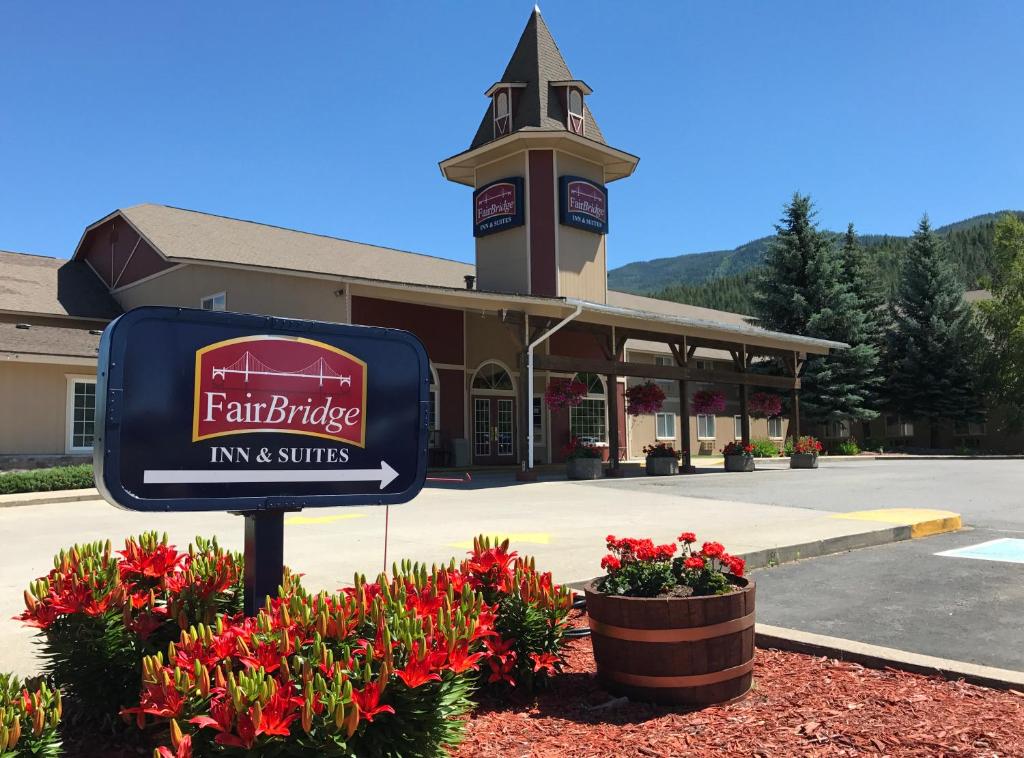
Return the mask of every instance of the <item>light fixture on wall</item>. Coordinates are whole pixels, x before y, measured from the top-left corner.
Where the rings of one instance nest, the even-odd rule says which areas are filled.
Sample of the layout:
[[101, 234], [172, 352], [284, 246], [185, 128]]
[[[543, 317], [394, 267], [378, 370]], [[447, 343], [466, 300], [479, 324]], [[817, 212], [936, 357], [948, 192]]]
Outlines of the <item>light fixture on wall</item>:
[[344, 287], [340, 287], [342, 288], [336, 289], [333, 294], [337, 297], [343, 297], [345, 293]]

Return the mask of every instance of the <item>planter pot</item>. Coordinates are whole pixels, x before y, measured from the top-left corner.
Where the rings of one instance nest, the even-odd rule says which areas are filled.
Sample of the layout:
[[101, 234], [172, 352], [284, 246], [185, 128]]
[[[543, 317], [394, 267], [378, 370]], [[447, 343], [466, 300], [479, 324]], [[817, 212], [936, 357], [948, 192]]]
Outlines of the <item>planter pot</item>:
[[790, 458], [790, 468], [795, 469], [814, 469], [818, 468], [818, 456], [811, 453], [793, 453]]
[[724, 457], [724, 469], [728, 472], [751, 472], [755, 470], [755, 463], [752, 456], [742, 455], [728, 455]]
[[751, 690], [754, 653], [755, 588], [753, 580], [735, 578], [739, 591], [727, 595], [679, 598], [631, 598], [607, 595], [596, 591], [594, 581], [585, 588], [587, 607], [598, 679], [609, 692], [632, 699], [663, 704], [700, 706], [737, 700]]
[[665, 476], [678, 474], [679, 470], [678, 462], [674, 457], [660, 456], [649, 456], [646, 458], [645, 469], [647, 474], [655, 476]]
[[580, 480], [590, 480], [603, 478], [603, 461], [599, 458], [574, 458], [567, 460], [567, 475], [569, 479]]

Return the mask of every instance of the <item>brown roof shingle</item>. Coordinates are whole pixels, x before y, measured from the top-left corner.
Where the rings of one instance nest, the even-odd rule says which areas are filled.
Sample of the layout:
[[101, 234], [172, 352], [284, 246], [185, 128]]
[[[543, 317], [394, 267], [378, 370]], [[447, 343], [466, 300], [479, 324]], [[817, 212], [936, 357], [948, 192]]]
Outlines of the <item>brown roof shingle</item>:
[[96, 326], [55, 326], [31, 324], [29, 328], [21, 328], [16, 322], [0, 322], [0, 354], [65, 356], [96, 359], [100, 337]]
[[38, 314], [67, 317], [110, 319], [115, 317], [122, 311], [100, 281], [84, 262], [63, 260], [44, 256], [0, 251], [0, 311]]

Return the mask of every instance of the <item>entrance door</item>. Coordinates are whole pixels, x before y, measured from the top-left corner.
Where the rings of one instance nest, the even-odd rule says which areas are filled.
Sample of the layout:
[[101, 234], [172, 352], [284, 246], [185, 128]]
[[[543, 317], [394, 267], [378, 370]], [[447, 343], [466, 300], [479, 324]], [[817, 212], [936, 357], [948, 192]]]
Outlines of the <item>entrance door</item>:
[[515, 464], [515, 405], [514, 398], [473, 396], [473, 445], [474, 463], [478, 465]]

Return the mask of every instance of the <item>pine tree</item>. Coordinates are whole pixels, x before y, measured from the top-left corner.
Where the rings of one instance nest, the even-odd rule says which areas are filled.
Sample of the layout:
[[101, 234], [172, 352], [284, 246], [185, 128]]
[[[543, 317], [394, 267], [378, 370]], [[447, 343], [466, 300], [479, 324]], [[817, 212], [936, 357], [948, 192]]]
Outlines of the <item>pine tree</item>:
[[932, 447], [938, 446], [940, 424], [949, 421], [974, 420], [980, 417], [982, 402], [979, 391], [979, 354], [980, 336], [969, 306], [962, 298], [963, 288], [955, 276], [942, 242], [933, 232], [926, 214], [913, 236], [902, 266], [891, 313], [893, 325], [887, 349], [888, 379], [886, 386], [888, 405], [900, 414], [930, 421]]
[[866, 340], [865, 316], [856, 291], [847, 284], [843, 262], [830, 235], [819, 230], [815, 222], [816, 213], [810, 198], [795, 193], [776, 228], [777, 233], [766, 256], [765, 266], [754, 301], [761, 325], [769, 329], [849, 343], [851, 348], [808, 360], [801, 391], [801, 410], [812, 421], [868, 420], [878, 415], [869, 403], [877, 381], [878, 350]]
[[874, 365], [869, 369], [866, 379], [869, 405], [873, 410], [880, 406], [879, 388], [882, 382], [881, 357], [884, 353], [886, 342], [891, 326], [888, 305], [881, 282], [878, 276], [877, 265], [870, 260], [866, 251], [860, 244], [852, 221], [843, 237], [839, 252], [841, 260], [843, 281], [856, 298], [857, 306], [863, 317], [861, 333], [849, 335], [853, 343], [866, 343], [875, 349]]

